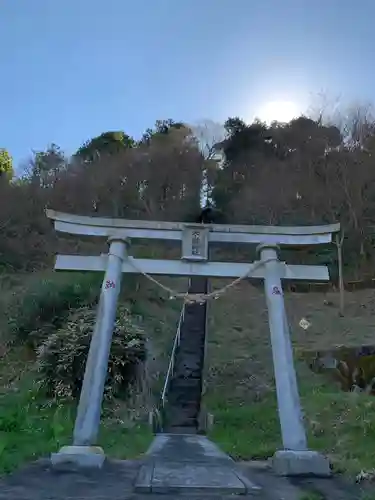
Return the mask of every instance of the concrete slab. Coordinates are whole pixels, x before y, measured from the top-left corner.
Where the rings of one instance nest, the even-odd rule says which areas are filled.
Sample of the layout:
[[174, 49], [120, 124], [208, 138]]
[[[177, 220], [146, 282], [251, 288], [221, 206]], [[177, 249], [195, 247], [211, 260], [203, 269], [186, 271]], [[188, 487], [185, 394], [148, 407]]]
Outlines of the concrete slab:
[[51, 453], [51, 463], [53, 467], [58, 468], [80, 467], [88, 468], [100, 468], [103, 466], [105, 459], [105, 455], [103, 449], [99, 447], [89, 446], [65, 446], [60, 449], [58, 453]]
[[168, 434], [157, 435], [147, 453], [146, 462], [141, 468], [135, 483], [135, 491], [140, 493], [177, 494], [237, 494], [258, 493], [261, 489], [248, 478], [244, 476], [230, 457], [223, 452], [213, 443], [204, 436], [199, 436]]
[[220, 466], [205, 466], [201, 464], [196, 464], [188, 463], [184, 464], [174, 463], [160, 463], [155, 465], [152, 481], [152, 485], [151, 489], [153, 493], [193, 493], [218, 493], [223, 494], [227, 493], [232, 494], [246, 494], [246, 489], [244, 483], [237, 477], [233, 471], [226, 467]]
[[201, 464], [183, 463], [173, 463], [161, 462], [156, 464], [150, 463], [142, 466], [135, 483], [135, 492], [140, 493], [177, 494], [215, 494], [219, 495], [230, 494], [238, 494], [242, 495], [260, 492], [261, 488], [243, 475], [238, 471], [222, 465], [217, 466], [213, 466]]
[[211, 441], [206, 437], [201, 435], [179, 434], [159, 434], [154, 439], [146, 454], [150, 458], [156, 461], [181, 462], [207, 463], [212, 465], [222, 463], [230, 465], [235, 463], [230, 457], [221, 450]]
[[281, 450], [276, 452], [272, 459], [272, 464], [275, 474], [282, 476], [305, 476], [330, 477], [332, 473], [329, 460], [321, 454], [315, 451], [303, 451]]

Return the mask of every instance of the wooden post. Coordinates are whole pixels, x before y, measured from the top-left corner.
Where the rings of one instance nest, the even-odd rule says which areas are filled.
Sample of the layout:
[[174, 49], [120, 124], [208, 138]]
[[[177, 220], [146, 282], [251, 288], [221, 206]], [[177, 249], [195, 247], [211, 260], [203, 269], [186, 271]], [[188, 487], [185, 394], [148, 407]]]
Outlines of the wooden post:
[[338, 262], [339, 284], [339, 315], [344, 317], [345, 298], [345, 294], [343, 274], [342, 248], [344, 239], [344, 231], [342, 231], [341, 235], [336, 233], [335, 238], [335, 243], [337, 247]]

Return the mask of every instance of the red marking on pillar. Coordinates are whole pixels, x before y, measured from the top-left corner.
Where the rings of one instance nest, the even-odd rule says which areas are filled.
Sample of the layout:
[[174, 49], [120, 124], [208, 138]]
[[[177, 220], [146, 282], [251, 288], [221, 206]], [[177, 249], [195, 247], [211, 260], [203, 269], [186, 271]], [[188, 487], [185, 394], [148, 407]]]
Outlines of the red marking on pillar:
[[111, 280], [107, 280], [105, 283], [105, 289], [109, 289], [112, 288], [114, 289], [116, 287], [115, 282]]

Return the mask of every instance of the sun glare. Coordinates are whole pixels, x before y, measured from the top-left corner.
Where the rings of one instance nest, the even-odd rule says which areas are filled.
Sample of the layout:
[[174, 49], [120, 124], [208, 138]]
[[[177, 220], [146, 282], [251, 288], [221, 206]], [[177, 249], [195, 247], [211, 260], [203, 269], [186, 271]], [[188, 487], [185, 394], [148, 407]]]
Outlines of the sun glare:
[[256, 117], [260, 119], [260, 120], [269, 124], [274, 121], [283, 122], [288, 122], [302, 114], [297, 104], [291, 101], [271, 101], [266, 103], [257, 110]]

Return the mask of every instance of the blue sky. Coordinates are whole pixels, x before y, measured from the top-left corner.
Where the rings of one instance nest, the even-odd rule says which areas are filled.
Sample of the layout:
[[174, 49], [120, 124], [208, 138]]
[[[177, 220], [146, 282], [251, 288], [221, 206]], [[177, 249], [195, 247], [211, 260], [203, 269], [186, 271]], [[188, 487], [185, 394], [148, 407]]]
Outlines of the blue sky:
[[104, 131], [121, 129], [137, 137], [157, 119], [170, 117], [190, 122], [206, 118], [221, 121], [231, 114], [250, 120], [267, 101], [284, 100], [292, 101], [302, 108], [306, 108], [313, 97], [323, 90], [334, 96], [341, 95], [345, 100], [375, 101], [375, 2], [371, 0], [260, 0], [8, 0], [0, 0], [0, 62], [1, 66], [0, 91], [0, 147], [8, 148], [17, 164], [29, 155], [32, 149], [42, 149], [52, 142], [59, 144], [67, 153], [71, 153], [85, 140]]

